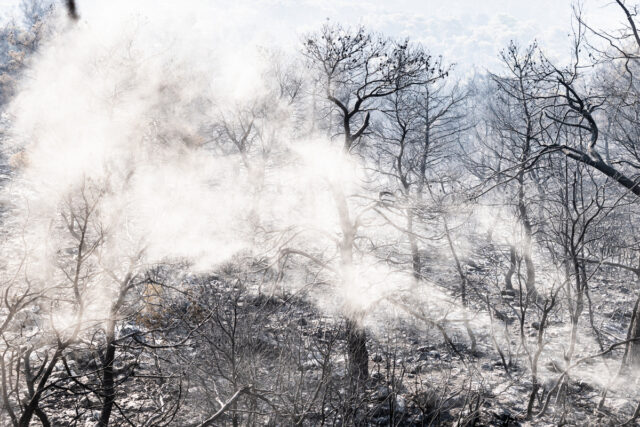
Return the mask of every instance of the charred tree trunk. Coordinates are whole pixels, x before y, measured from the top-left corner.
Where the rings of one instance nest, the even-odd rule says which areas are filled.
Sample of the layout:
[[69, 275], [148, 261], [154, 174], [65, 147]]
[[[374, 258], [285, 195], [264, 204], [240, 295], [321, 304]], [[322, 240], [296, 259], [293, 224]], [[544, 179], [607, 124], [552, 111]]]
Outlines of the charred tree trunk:
[[346, 322], [347, 348], [348, 352], [348, 367], [350, 382], [353, 388], [357, 389], [363, 382], [367, 380], [369, 375], [368, 364], [369, 360], [367, 346], [367, 338], [366, 333], [354, 320], [348, 319]]
[[421, 276], [421, 259], [418, 246], [417, 240], [413, 230], [413, 212], [410, 207], [407, 211], [407, 225], [408, 237], [410, 248], [411, 253], [412, 265], [413, 276], [416, 282], [420, 280]]
[[571, 254], [575, 277], [575, 292], [574, 297], [575, 301], [572, 312], [570, 312], [571, 328], [569, 347], [569, 349], [564, 357], [568, 367], [574, 355], [578, 332], [578, 324], [584, 308], [584, 291], [587, 284], [586, 282], [587, 278], [584, 266], [584, 262], [580, 261], [580, 258], [577, 253], [575, 247], [571, 247]]
[[110, 417], [115, 401], [114, 366], [116, 348], [115, 343], [115, 320], [112, 319], [108, 322], [106, 334], [106, 349], [103, 361], [103, 365], [102, 382], [104, 397], [103, 405], [97, 426], [104, 427], [108, 426]]
[[[359, 326], [357, 320], [362, 315], [357, 310], [349, 309], [346, 322], [346, 332], [348, 359], [348, 374], [350, 379], [350, 383], [358, 389], [360, 384], [368, 379], [368, 353], [366, 345], [367, 336], [366, 331]], [[333, 193], [337, 208], [340, 220], [342, 235], [340, 247], [342, 285], [347, 288], [354, 286], [355, 280], [353, 268], [353, 258], [354, 242], [356, 234], [356, 226], [351, 222], [347, 200], [343, 192], [340, 188], [334, 188]]]
[[532, 227], [529, 219], [527, 206], [524, 197], [524, 186], [523, 177], [521, 176], [519, 180], [518, 199], [518, 210], [524, 234], [522, 245], [522, 253], [526, 268], [526, 289], [528, 294], [532, 297], [536, 297], [535, 274], [535, 269], [532, 258]]
[[627, 340], [637, 340], [635, 341], [630, 341], [626, 346], [622, 365], [623, 369], [640, 367], [640, 294], [635, 303], [627, 334]]
[[121, 283], [120, 292], [118, 298], [111, 307], [110, 314], [105, 333], [106, 348], [102, 363], [102, 393], [104, 398], [99, 420], [97, 426], [108, 426], [112, 411], [115, 404], [116, 392], [114, 365], [116, 354], [116, 342], [115, 331], [117, 315], [129, 291], [132, 287], [132, 273], [130, 270]]
[[475, 353], [477, 345], [477, 342], [468, 320], [467, 313], [468, 304], [467, 289], [468, 280], [455, 248], [449, 227], [446, 219], [443, 215], [443, 222], [445, 233], [451, 253], [454, 259], [457, 271], [460, 277], [461, 283], [460, 289], [463, 306], [463, 323], [470, 339], [471, 345], [471, 352]]
[[514, 245], [510, 245], [509, 256], [510, 264], [509, 269], [505, 275], [505, 291], [513, 293], [514, 291], [513, 283], [512, 279], [516, 271], [516, 264], [517, 260], [516, 253], [516, 249]]

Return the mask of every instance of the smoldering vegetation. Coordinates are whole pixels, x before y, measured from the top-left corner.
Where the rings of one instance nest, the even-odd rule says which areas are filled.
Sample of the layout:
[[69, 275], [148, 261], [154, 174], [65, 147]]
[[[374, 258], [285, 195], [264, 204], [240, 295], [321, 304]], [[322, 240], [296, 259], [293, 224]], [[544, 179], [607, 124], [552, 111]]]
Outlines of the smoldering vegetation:
[[638, 51], [640, 43], [632, 2], [616, 1], [624, 29], [600, 29], [574, 12], [572, 57], [565, 64], [550, 62], [541, 46], [510, 44], [500, 53], [502, 68], [467, 77], [445, 58], [412, 41], [392, 39], [360, 27], [328, 23], [300, 37], [296, 50], [262, 44], [247, 34], [244, 18], [202, 0], [175, 6], [151, 3], [56, 4], [27, 0], [16, 19], [3, 25], [0, 46], [1, 133], [0, 424], [17, 426], [146, 425], [152, 426], [271, 425], [634, 425], [640, 413], [638, 370], [640, 359], [638, 203]]

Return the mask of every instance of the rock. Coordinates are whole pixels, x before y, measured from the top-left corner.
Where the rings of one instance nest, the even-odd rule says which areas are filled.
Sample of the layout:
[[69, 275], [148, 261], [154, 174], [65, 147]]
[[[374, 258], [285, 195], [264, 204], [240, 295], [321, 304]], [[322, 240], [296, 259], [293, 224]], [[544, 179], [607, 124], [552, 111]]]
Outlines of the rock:
[[411, 416], [408, 420], [409, 425], [413, 425], [418, 426], [425, 425], [425, 421], [423, 415], [419, 414], [418, 414]]
[[511, 289], [509, 289], [501, 291], [501, 295], [506, 299], [512, 299], [514, 298], [516, 294], [515, 290]]
[[496, 421], [494, 425], [492, 422], [492, 425], [501, 426], [519, 426], [521, 425], [508, 409], [502, 409], [497, 411], [493, 412], [493, 419]]
[[371, 379], [375, 382], [380, 382], [384, 380], [384, 376], [383, 374], [379, 372], [374, 372], [376, 373], [371, 374]]
[[561, 361], [551, 359], [545, 366], [552, 372], [560, 373], [564, 372], [565, 367], [565, 363]]
[[374, 398], [379, 401], [383, 401], [387, 399], [391, 393], [391, 391], [389, 387], [385, 386], [379, 386], [374, 395]]
[[495, 318], [508, 324], [509, 324], [513, 323], [514, 319], [508, 316], [507, 314], [503, 313], [497, 309], [494, 309], [494, 316]]
[[308, 360], [302, 363], [302, 365], [298, 366], [298, 370], [302, 371], [305, 370], [312, 370], [321, 367], [321, 363], [317, 360], [313, 359], [312, 360]]
[[378, 403], [380, 404], [370, 405], [369, 408], [369, 413], [372, 418], [384, 417], [388, 417], [390, 411], [389, 408], [388, 402]]
[[371, 425], [380, 426], [384, 426], [388, 425], [389, 421], [389, 419], [388, 417], [383, 415], [384, 416], [381, 416], [371, 419]]

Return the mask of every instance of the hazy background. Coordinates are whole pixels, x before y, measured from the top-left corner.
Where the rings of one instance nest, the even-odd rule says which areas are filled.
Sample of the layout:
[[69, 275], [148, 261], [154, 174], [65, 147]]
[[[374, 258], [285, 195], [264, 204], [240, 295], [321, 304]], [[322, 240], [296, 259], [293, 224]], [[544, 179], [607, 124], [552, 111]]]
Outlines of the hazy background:
[[[549, 55], [561, 59], [568, 54], [570, 47], [569, 23], [572, 15], [572, 0], [540, 0], [536, 1], [514, 0], [394, 0], [366, 0], [358, 1], [336, 0], [224, 0], [201, 2], [197, 0], [183, 1], [185, 9], [192, 7], [201, 11], [204, 3], [211, 9], [211, 17], [194, 15], [194, 25], [209, 24], [221, 19], [222, 25], [240, 21], [249, 25], [242, 36], [266, 45], [274, 42], [284, 47], [297, 47], [300, 35], [317, 29], [326, 19], [352, 25], [363, 24], [371, 29], [381, 31], [390, 36], [406, 37], [422, 42], [435, 54], [442, 54], [446, 60], [456, 62], [460, 71], [467, 73], [476, 68], [480, 71], [498, 65], [497, 53], [513, 39], [525, 44], [536, 38]], [[588, 21], [598, 27], [617, 27], [623, 18], [618, 9], [607, 0], [586, 0], [581, 3]], [[95, 0], [78, 0], [78, 8], [83, 19], [90, 19], [99, 2]], [[0, 0], [0, 16], [8, 18], [20, 4], [20, 0]], [[156, 1], [148, 4], [155, 9], [170, 5], [168, 1]], [[117, 6], [142, 10], [138, 1]], [[225, 17], [218, 16], [224, 11]], [[115, 6], [119, 2], [109, 2]]]

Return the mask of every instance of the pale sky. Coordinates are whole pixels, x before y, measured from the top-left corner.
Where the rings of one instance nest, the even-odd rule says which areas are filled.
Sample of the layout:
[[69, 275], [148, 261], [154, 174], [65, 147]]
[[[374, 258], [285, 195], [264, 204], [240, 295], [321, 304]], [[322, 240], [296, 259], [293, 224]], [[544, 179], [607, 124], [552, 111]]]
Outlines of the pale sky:
[[[446, 61], [456, 62], [461, 70], [495, 68], [498, 64], [498, 53], [512, 38], [525, 45], [536, 38], [550, 57], [561, 59], [567, 56], [569, 51], [573, 0], [234, 0], [210, 0], [205, 2], [209, 11], [218, 15], [228, 15], [227, 25], [237, 24], [236, 32], [264, 44], [272, 42], [286, 46], [296, 46], [302, 34], [318, 29], [326, 19], [346, 25], [362, 24], [373, 30], [381, 31], [390, 36], [407, 37], [423, 43], [435, 55], [443, 55]], [[596, 28], [617, 28], [624, 17], [611, 0], [583, 0], [586, 19]], [[91, 8], [101, 0], [77, 0], [79, 12], [84, 19], [100, 19], [99, 15], [91, 15]], [[7, 16], [21, 0], [0, 0], [0, 15]], [[181, 7], [188, 8], [202, 5], [203, 0], [181, 0]], [[176, 0], [157, 0], [151, 3], [154, 9]], [[207, 24], [206, 13], [199, 16], [201, 26]]]

